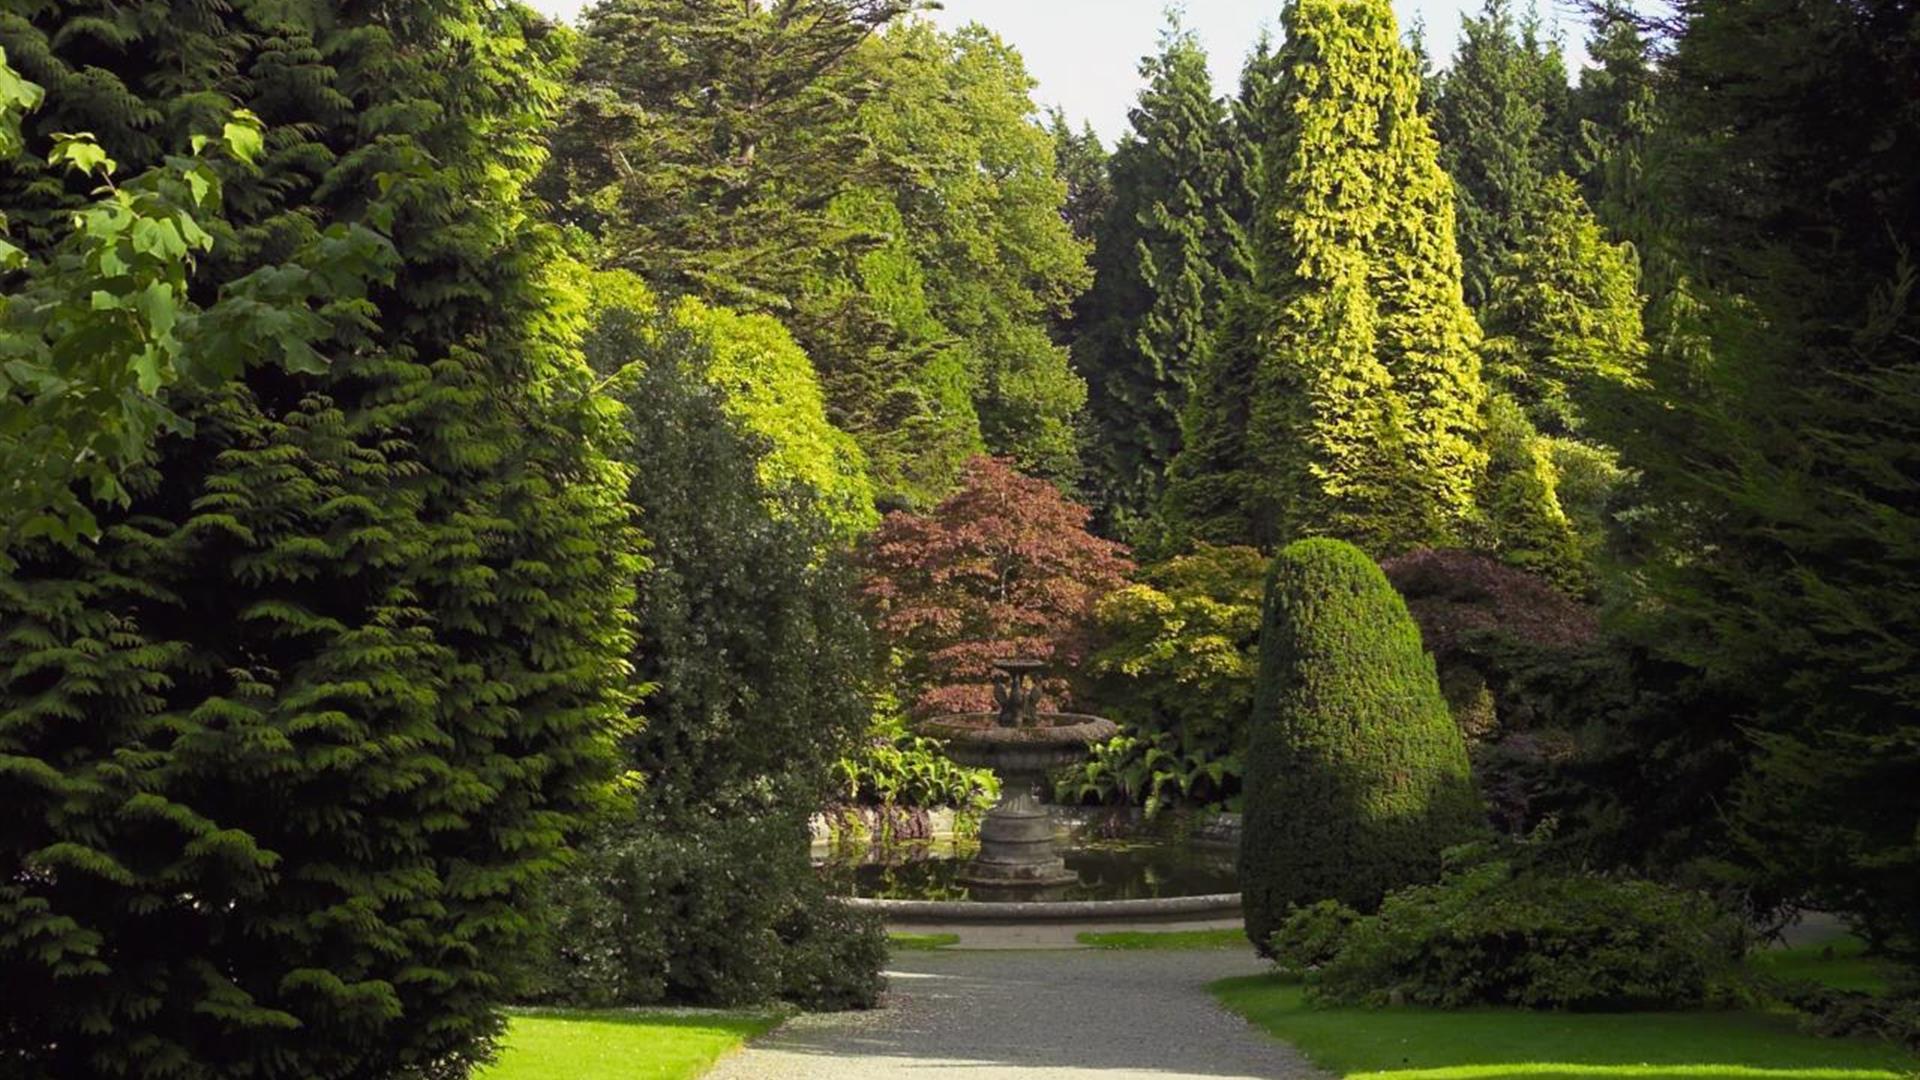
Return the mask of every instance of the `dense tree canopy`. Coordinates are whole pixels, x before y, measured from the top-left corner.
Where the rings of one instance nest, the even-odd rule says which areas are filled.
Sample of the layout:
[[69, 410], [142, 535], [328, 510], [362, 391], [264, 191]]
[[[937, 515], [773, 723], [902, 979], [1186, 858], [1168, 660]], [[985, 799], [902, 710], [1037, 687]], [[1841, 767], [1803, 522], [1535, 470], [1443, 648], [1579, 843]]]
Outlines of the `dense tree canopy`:
[[[1718, 737], [1738, 741], [1737, 722], [1759, 733], [1755, 766], [1740, 788], [1748, 852], [1777, 886], [1799, 890], [1860, 918], [1875, 938], [1912, 956], [1920, 952], [1912, 895], [1920, 884], [1915, 807], [1916, 613], [1914, 554], [1920, 530], [1913, 421], [1920, 376], [1915, 364], [1912, 249], [1920, 238], [1919, 15], [1902, 3], [1808, 5], [1745, 0], [1726, 4], [1683, 4], [1666, 78], [1652, 185], [1670, 211], [1686, 277], [1668, 284], [1646, 391], [1618, 429], [1625, 462], [1641, 473], [1635, 518], [1649, 582], [1665, 616], [1647, 629], [1657, 652], [1682, 660], [1741, 703]], [[1690, 285], [1689, 307], [1673, 300]]]
[[[633, 466], [630, 496], [651, 541], [652, 565], [639, 579], [634, 669], [649, 691], [640, 707], [641, 727], [623, 742], [626, 763], [642, 780], [601, 828], [555, 894], [562, 918], [543, 968], [542, 996], [587, 1003], [650, 1004], [663, 999], [722, 1005], [755, 1003], [779, 994], [815, 1005], [871, 1004], [875, 975], [870, 966], [851, 981], [851, 1002], [811, 984], [810, 953], [874, 948], [872, 927], [826, 932], [804, 912], [826, 902], [805, 855], [805, 821], [824, 798], [832, 766], [867, 730], [873, 663], [870, 637], [854, 606], [843, 509], [813, 478], [779, 467], [794, 434], [825, 424], [810, 368], [763, 367], [759, 385], [742, 378], [742, 349], [767, 346], [764, 321], [682, 303], [668, 308], [604, 278], [585, 352], [627, 414], [621, 454]], [[769, 387], [787, 388], [785, 427], [769, 423], [763, 399]], [[728, 870], [750, 864], [756, 871], [746, 888]], [[778, 354], [792, 348], [766, 319]]]
[[[598, 0], [570, 31], [513, 3], [0, 2], [0, 988], [0, 1073], [19, 1077], [460, 1079], [488, 1055], [506, 1002], [872, 1005], [887, 947], [878, 924], [829, 898], [805, 851], [809, 814], [920, 829], [926, 802], [975, 803], [985, 787], [906, 728], [914, 717], [990, 708], [989, 664], [1016, 654], [1055, 661], [1045, 692], [1123, 722], [1057, 794], [1201, 816], [1244, 803], [1243, 890], [1253, 939], [1343, 964], [1352, 998], [1393, 1001], [1440, 913], [1472, 910], [1468, 951], [1539, 938], [1557, 958], [1658, 981], [1664, 946], [1637, 939], [1631, 902], [1682, 915], [1697, 960], [1724, 908], [1765, 932], [1794, 907], [1839, 912], [1878, 954], [1920, 969], [1920, 315], [1920, 17], [1909, 0], [1678, 0], [1656, 17], [1622, 0], [1589, 2], [1588, 65], [1574, 77], [1536, 10], [1484, 0], [1450, 58], [1399, 32], [1389, 0], [1287, 0], [1277, 36], [1248, 42], [1237, 89], [1216, 93], [1200, 43], [1172, 20], [1117, 147], [1058, 109], [1042, 114], [1026, 60], [992, 29], [922, 16], [920, 0]], [[1846, 1002], [1822, 1023], [1893, 1028], [1920, 1005]], [[1354, 914], [1439, 871], [1441, 848], [1474, 837], [1439, 887]], [[1553, 973], [1538, 1001], [1605, 1001]], [[1508, 838], [1482, 838], [1479, 789]], [[1462, 951], [1449, 970], [1515, 971]], [[1421, 975], [1448, 1002], [1460, 979]]]
[[1457, 538], [1475, 515], [1475, 487], [1486, 458], [1478, 436], [1482, 398], [1476, 324], [1463, 303], [1453, 231], [1453, 193], [1426, 121], [1416, 110], [1420, 79], [1386, 4], [1304, 0], [1286, 7], [1277, 82], [1268, 105], [1276, 115], [1261, 167], [1262, 191], [1254, 221], [1255, 286], [1233, 304], [1188, 408], [1185, 449], [1175, 463], [1169, 503], [1177, 526], [1199, 540], [1269, 543], [1303, 535], [1335, 535], [1382, 553]]
[[968, 457], [986, 448], [1063, 482], [1079, 475], [1075, 420], [1085, 393], [1050, 334], [1087, 281], [1084, 249], [1060, 214], [1070, 192], [1055, 170], [1053, 139], [1030, 101], [1031, 82], [1018, 55], [977, 26], [947, 34], [922, 21], [899, 21], [915, 5], [905, 0], [724, 4], [685, 0], [613, 0], [588, 11], [579, 80], [571, 96], [543, 189], [569, 219], [597, 236], [603, 264], [634, 271], [666, 296], [690, 295], [780, 319], [821, 374], [832, 421], [860, 441], [882, 499], [911, 504], [938, 501]]
[[1195, 371], [1205, 364], [1227, 295], [1248, 274], [1247, 255], [1233, 200], [1237, 161], [1227, 105], [1213, 94], [1206, 54], [1195, 37], [1174, 21], [1164, 34], [1160, 53], [1142, 61], [1141, 72], [1147, 83], [1130, 115], [1131, 130], [1115, 151], [1109, 167], [1114, 201], [1096, 237], [1094, 287], [1084, 302], [1074, 353], [1093, 390], [1089, 409], [1100, 454], [1090, 462], [1101, 510], [1112, 526], [1135, 531], [1159, 510], [1166, 469], [1180, 446], [1180, 421]]
[[1433, 121], [1442, 149], [1442, 161], [1457, 186], [1457, 225], [1467, 299], [1476, 307], [1484, 303], [1500, 266], [1527, 234], [1527, 220], [1545, 178], [1565, 166], [1568, 91], [1565, 68], [1555, 45], [1540, 42], [1533, 20], [1517, 24], [1506, 0], [1487, 0], [1479, 14], [1463, 16], [1461, 43], [1450, 67], [1437, 80]]
[[[535, 134], [559, 94], [556, 38], [521, 8], [452, 2], [388, 13], [318, 2], [229, 9], [155, 4], [38, 6], [0, 17], [0, 48], [46, 94], [0, 180], [13, 245], [32, 263], [66, 259], [64, 223], [102, 196], [50, 152], [61, 132], [89, 132], [126, 178], [178, 170], [192, 186], [199, 139], [244, 107], [262, 128], [213, 164], [223, 189], [218, 215], [200, 217], [213, 243], [165, 287], [211, 314], [253, 274], [293, 279], [291, 298], [261, 289], [242, 323], [304, 325], [304, 361], [251, 366], [275, 349], [200, 326], [180, 340], [174, 366], [227, 376], [183, 381], [161, 405], [184, 419], [120, 476], [123, 504], [95, 503], [96, 541], [17, 540], [0, 590], [0, 982], [0, 1071], [23, 1077], [243, 1076], [301, 1078], [464, 1075], [500, 1030], [499, 1004], [535, 933], [533, 895], [611, 776], [611, 737], [624, 726], [634, 553], [622, 471], [597, 449], [609, 417], [577, 352], [579, 300], [522, 191], [543, 157]], [[308, 307], [309, 257], [360, 234], [384, 237], [391, 275], [363, 300], [341, 279], [338, 307]], [[135, 271], [101, 260], [98, 308]], [[167, 254], [150, 216], [124, 246]], [[54, 339], [56, 349], [87, 346], [85, 326]]]

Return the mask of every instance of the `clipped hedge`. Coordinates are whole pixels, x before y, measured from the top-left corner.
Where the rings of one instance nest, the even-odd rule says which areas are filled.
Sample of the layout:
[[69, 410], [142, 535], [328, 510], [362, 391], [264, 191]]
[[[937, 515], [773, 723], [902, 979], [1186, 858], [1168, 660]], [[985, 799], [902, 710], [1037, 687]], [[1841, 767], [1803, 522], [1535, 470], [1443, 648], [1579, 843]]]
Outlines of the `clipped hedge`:
[[1407, 609], [1378, 566], [1359, 549], [1341, 541], [1318, 539], [1295, 542], [1277, 556], [1269, 573], [1250, 743], [1240, 870], [1248, 935], [1263, 950], [1292, 907], [1330, 899], [1369, 911], [1391, 890], [1437, 877], [1443, 849], [1468, 840], [1484, 828], [1482, 810], [1471, 780], [1466, 749], [1440, 691], [1433, 666]]

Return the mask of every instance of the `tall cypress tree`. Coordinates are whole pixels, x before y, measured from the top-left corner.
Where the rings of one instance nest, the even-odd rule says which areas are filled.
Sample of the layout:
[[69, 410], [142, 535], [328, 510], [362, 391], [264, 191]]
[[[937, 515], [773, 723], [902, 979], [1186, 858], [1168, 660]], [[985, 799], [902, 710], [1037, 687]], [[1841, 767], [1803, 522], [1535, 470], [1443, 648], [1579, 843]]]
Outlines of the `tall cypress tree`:
[[1235, 174], [1226, 104], [1213, 95], [1206, 54], [1195, 36], [1174, 21], [1165, 30], [1160, 53], [1141, 62], [1147, 85], [1131, 114], [1132, 132], [1112, 156], [1116, 205], [1096, 241], [1097, 282], [1085, 305], [1090, 322], [1076, 346], [1077, 360], [1090, 385], [1090, 413], [1099, 434], [1094, 486], [1107, 521], [1125, 531], [1158, 511], [1167, 467], [1180, 446], [1180, 421], [1195, 370], [1207, 361], [1222, 305], [1233, 282], [1244, 276], [1245, 255], [1241, 229], [1232, 216], [1230, 197]]
[[[1500, 262], [1519, 244], [1530, 203], [1551, 167], [1555, 148], [1544, 92], [1548, 84], [1547, 62], [1530, 25], [1523, 34], [1504, 0], [1487, 0], [1479, 15], [1462, 18], [1462, 37], [1453, 66], [1438, 80], [1434, 125], [1442, 147], [1442, 160], [1458, 188], [1457, 221], [1467, 296], [1476, 309], [1483, 303]], [[1564, 68], [1556, 62], [1562, 82], [1559, 97], [1565, 99]]]
[[1595, 14], [1586, 49], [1593, 63], [1581, 72], [1579, 86], [1573, 97], [1576, 131], [1572, 149], [1573, 171], [1603, 224], [1618, 234], [1630, 231], [1639, 199], [1646, 140], [1655, 122], [1654, 77], [1648, 44], [1630, 7], [1619, 0], [1611, 0]]
[[1183, 533], [1201, 540], [1270, 544], [1304, 535], [1334, 535], [1381, 553], [1454, 540], [1475, 515], [1474, 488], [1486, 460], [1478, 443], [1481, 397], [1476, 325], [1462, 301], [1451, 188], [1418, 103], [1421, 79], [1412, 54], [1400, 43], [1389, 6], [1380, 0], [1298, 0], [1287, 7], [1270, 123], [1273, 137], [1261, 159], [1263, 188], [1254, 231], [1255, 283], [1233, 305], [1187, 415], [1187, 448], [1175, 463], [1169, 510]]
[[1055, 175], [1066, 185], [1067, 195], [1062, 214], [1076, 238], [1086, 243], [1092, 243], [1112, 204], [1113, 192], [1108, 152], [1089, 122], [1084, 122], [1079, 130], [1073, 129], [1063, 110], [1056, 107], [1048, 112], [1048, 131], [1054, 141]]
[[465, 1075], [502, 1024], [496, 1008], [531, 937], [532, 897], [610, 777], [610, 737], [624, 723], [634, 561], [622, 471], [594, 448], [610, 425], [577, 350], [577, 302], [522, 191], [544, 155], [535, 137], [558, 95], [559, 37], [522, 7], [472, 1], [379, 7], [295, 0], [273, 4], [72, 3], [11, 8], [0, 22], [0, 49], [46, 94], [0, 184], [18, 246], [36, 250], [94, 182], [71, 182], [44, 155], [56, 132], [88, 131], [132, 175], [184, 155], [235, 106], [257, 113], [265, 131], [256, 169], [228, 168], [224, 219], [189, 284], [204, 299], [295, 254], [368, 228], [389, 240], [393, 274], [361, 302], [333, 311], [301, 370], [227, 362], [235, 377], [170, 402], [193, 429], [163, 437], [124, 480], [129, 506], [99, 508], [99, 540], [71, 547], [22, 539], [0, 591], [0, 939], [0, 1073], [24, 1078], [143, 1077], [373, 1078]]
[[1637, 260], [1631, 247], [1607, 241], [1573, 180], [1561, 173], [1544, 183], [1525, 221], [1524, 238], [1498, 269], [1482, 317], [1487, 337], [1483, 350], [1487, 381], [1508, 391], [1526, 407], [1530, 420], [1548, 436], [1569, 436], [1588, 432], [1588, 414], [1601, 405], [1608, 389], [1620, 389], [1639, 378], [1646, 358]]
[[1495, 550], [1508, 562], [1540, 572], [1576, 590], [1592, 583], [1592, 559], [1605, 539], [1607, 505], [1619, 476], [1614, 449], [1598, 437], [1593, 417], [1619, 409], [1624, 396], [1643, 379], [1646, 361], [1637, 260], [1629, 246], [1607, 242], [1572, 179], [1559, 173], [1543, 185], [1528, 216], [1521, 244], [1502, 264], [1482, 314], [1487, 337], [1483, 347], [1487, 383], [1497, 392], [1497, 413], [1489, 416], [1492, 467], [1483, 497]]

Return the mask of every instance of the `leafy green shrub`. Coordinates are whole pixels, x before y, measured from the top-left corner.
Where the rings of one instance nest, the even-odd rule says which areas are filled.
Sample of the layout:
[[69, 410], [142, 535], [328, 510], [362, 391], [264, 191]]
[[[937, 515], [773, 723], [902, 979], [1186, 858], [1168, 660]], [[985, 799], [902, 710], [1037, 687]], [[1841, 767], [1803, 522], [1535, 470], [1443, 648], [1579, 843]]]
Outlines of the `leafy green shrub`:
[[808, 862], [806, 819], [826, 798], [834, 765], [868, 729], [878, 671], [868, 635], [854, 607], [851, 566], [834, 513], [820, 511], [819, 492], [807, 483], [768, 488], [763, 463], [774, 446], [726, 410], [727, 383], [712, 378], [713, 328], [666, 311], [613, 306], [600, 309], [586, 352], [629, 411], [631, 494], [653, 545], [654, 565], [640, 580], [640, 645], [632, 658], [637, 676], [653, 689], [642, 705], [643, 725], [625, 746], [639, 785], [622, 814], [610, 821], [552, 897], [562, 920], [543, 970], [543, 999], [602, 1005], [672, 1001], [735, 1006], [800, 993], [808, 1005], [871, 1004], [876, 969], [854, 970], [883, 949], [862, 945], [878, 928], [823, 913], [834, 904]]
[[[0, 21], [0, 46], [48, 94], [0, 176], [10, 241], [38, 262], [90, 196], [44, 158], [53, 132], [91, 131], [128, 180], [192, 152], [192, 137], [240, 105], [264, 118], [256, 171], [222, 162], [222, 217], [187, 275], [192, 295], [208, 301], [251, 274], [294, 290], [263, 293], [237, 327], [306, 324], [314, 333], [304, 363], [248, 365], [274, 355], [268, 340], [196, 325], [189, 350], [165, 362], [231, 374], [166, 401], [183, 420], [119, 479], [127, 501], [94, 504], [98, 536], [70, 547], [16, 532], [0, 599], [0, 1075], [26, 1080], [85, 1077], [446, 1078], [466, 1076], [502, 1026], [498, 1003], [534, 939], [537, 890], [606, 790], [627, 705], [635, 551], [622, 469], [601, 452], [608, 411], [578, 353], [576, 309], [551, 233], [534, 223], [521, 188], [542, 154], [536, 136], [556, 92], [559, 38], [522, 6], [454, 1], [396, 9], [298, 0], [257, 6], [134, 3], [13, 6]], [[326, 255], [370, 237], [391, 248], [392, 277], [362, 298]], [[169, 247], [163, 228], [141, 229], [122, 243]], [[93, 304], [167, 307], [102, 289]]]
[[1196, 551], [1142, 570], [1136, 583], [1103, 597], [1095, 606], [1095, 648], [1086, 664], [1087, 696], [1094, 710], [1122, 724], [1122, 734], [1098, 748], [1090, 761], [1060, 774], [1055, 797], [1068, 801], [1126, 802], [1144, 806], [1150, 817], [1175, 804], [1236, 809], [1241, 789], [1242, 766], [1256, 665], [1265, 559], [1252, 548], [1200, 546]]
[[1221, 794], [1238, 786], [1241, 774], [1241, 755], [1208, 742], [1196, 743], [1189, 733], [1158, 732], [1141, 735], [1124, 733], [1093, 747], [1087, 760], [1061, 770], [1055, 777], [1054, 798], [1066, 804], [1140, 805], [1150, 821], [1170, 809], [1186, 806], [1234, 810], [1239, 799]]
[[848, 804], [885, 807], [985, 809], [998, 799], [998, 781], [990, 770], [965, 767], [952, 760], [939, 741], [901, 731], [875, 732], [862, 747], [835, 763], [835, 795]]
[[878, 916], [823, 898], [793, 907], [775, 929], [786, 952], [781, 975], [781, 997], [813, 1010], [867, 1009], [876, 1006], [885, 981], [882, 972], [890, 951], [884, 925]]
[[806, 835], [784, 814], [689, 823], [683, 816], [658, 815], [608, 828], [584, 849], [546, 901], [561, 914], [534, 979], [536, 1001], [587, 1007], [625, 1006], [672, 1002], [741, 1007], [783, 998], [810, 1009], [863, 1008], [876, 1004], [885, 937], [879, 921], [847, 908], [831, 896], [806, 859]]
[[1772, 987], [1774, 995], [1803, 1014], [1807, 1029], [1824, 1036], [1878, 1038], [1894, 1042], [1914, 1052], [1920, 1052], [1920, 987], [1909, 986], [1892, 995], [1881, 995], [1822, 986], [1811, 982], [1800, 982]]
[[1297, 910], [1273, 937], [1273, 948], [1285, 967], [1312, 970], [1308, 980], [1313, 997], [1331, 1003], [1377, 1005], [1398, 1002], [1449, 1008], [1477, 1005], [1616, 1010], [1700, 1007], [1732, 995], [1744, 942], [1741, 925], [1702, 896], [1645, 881], [1613, 879], [1591, 874], [1519, 869], [1510, 861], [1492, 860], [1450, 874], [1437, 885], [1412, 887], [1387, 897], [1376, 915], [1355, 918], [1342, 929], [1343, 915], [1323, 907]]
[[1465, 746], [1440, 694], [1433, 666], [1404, 603], [1372, 560], [1349, 543], [1317, 539], [1292, 543], [1275, 558], [1268, 581], [1249, 760], [1240, 871], [1248, 935], [1263, 951], [1290, 908], [1332, 898], [1367, 911], [1392, 889], [1438, 876], [1441, 852], [1481, 831], [1483, 813], [1472, 785]]
[[1270, 939], [1269, 950], [1280, 971], [1291, 976], [1304, 977], [1333, 961], [1348, 942], [1353, 928], [1363, 917], [1339, 901], [1326, 900], [1292, 910]]

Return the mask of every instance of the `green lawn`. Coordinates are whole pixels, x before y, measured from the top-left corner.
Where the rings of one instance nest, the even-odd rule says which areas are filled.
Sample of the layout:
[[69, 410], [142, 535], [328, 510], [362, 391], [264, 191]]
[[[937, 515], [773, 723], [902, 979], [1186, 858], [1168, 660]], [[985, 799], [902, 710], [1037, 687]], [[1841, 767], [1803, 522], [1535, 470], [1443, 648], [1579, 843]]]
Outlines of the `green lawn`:
[[1300, 1049], [1321, 1066], [1343, 1077], [1376, 1080], [1557, 1080], [1584, 1078], [1651, 1080], [1900, 1080], [1920, 1072], [1920, 1060], [1883, 1043], [1822, 1038], [1801, 1033], [1790, 1016], [1745, 1012], [1609, 1014], [1534, 1013], [1514, 1010], [1320, 1009], [1306, 1005], [1301, 987], [1271, 975], [1221, 981], [1211, 988], [1225, 1005]]
[[672, 1015], [644, 1012], [539, 1011], [513, 1014], [499, 1063], [478, 1073], [479, 1080], [683, 1080], [697, 1076], [738, 1044], [777, 1025], [781, 1018], [773, 1014], [730, 1014]]
[[1750, 961], [1756, 970], [1785, 980], [1814, 982], [1840, 990], [1884, 994], [1889, 990], [1888, 970], [1882, 962], [1865, 954], [1865, 943], [1851, 935], [1842, 935], [1829, 941], [1791, 948], [1770, 949], [1754, 953]]
[[890, 947], [897, 951], [931, 951], [941, 949], [958, 943], [960, 939], [959, 934], [949, 933], [925, 933], [889, 932], [888, 939]]
[[1122, 950], [1182, 950], [1250, 947], [1243, 929], [1233, 929], [1145, 932], [1137, 931], [1115, 932], [1083, 932], [1075, 936], [1080, 943], [1101, 949]]

